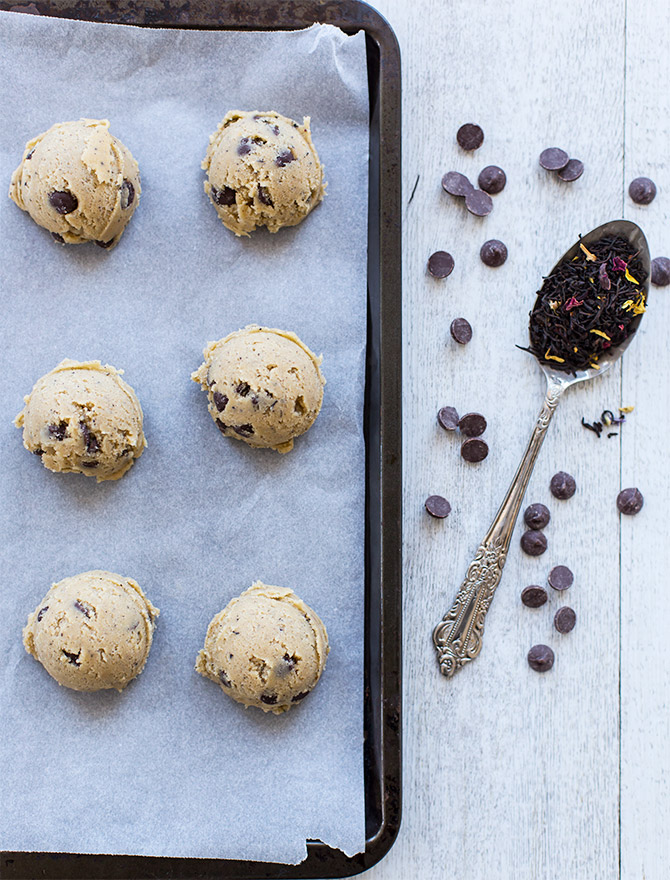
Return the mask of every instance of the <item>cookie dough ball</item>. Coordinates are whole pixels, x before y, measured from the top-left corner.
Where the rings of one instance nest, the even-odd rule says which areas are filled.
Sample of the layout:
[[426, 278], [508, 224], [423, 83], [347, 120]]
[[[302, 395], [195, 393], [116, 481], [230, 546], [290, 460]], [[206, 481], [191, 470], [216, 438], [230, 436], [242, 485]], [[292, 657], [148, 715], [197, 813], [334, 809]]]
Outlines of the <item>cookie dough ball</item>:
[[224, 225], [238, 236], [247, 235], [258, 227], [265, 226], [273, 233], [286, 226], [294, 226], [301, 222], [322, 199], [324, 192], [323, 169], [311, 139], [309, 117], [304, 117], [302, 125], [273, 111], [229, 111], [211, 138], [202, 167], [209, 175], [203, 186]]
[[118, 479], [124, 475], [147, 446], [143, 430], [143, 413], [135, 392], [121, 377], [121, 371], [97, 361], [80, 362], [67, 359], [39, 379], [25, 400], [25, 405], [13, 423], [23, 430], [23, 444], [31, 452], [40, 456], [45, 467], [54, 472], [74, 472], [96, 477], [98, 482]]
[[151, 647], [155, 623], [159, 612], [146, 597], [137, 583], [129, 578], [102, 570], [93, 570], [70, 577], [54, 584], [29, 618], [22, 635], [25, 648], [59, 684], [78, 691], [94, 691], [113, 688], [120, 691], [143, 670]]
[[123, 143], [110, 134], [108, 120], [79, 119], [81, 120], [56, 124], [27, 143], [21, 163], [12, 176], [9, 197], [39, 225], [50, 231], [54, 239], [61, 243], [75, 244], [92, 241], [104, 248], [115, 247], [138, 204], [141, 190], [138, 164]]
[[205, 361], [191, 377], [208, 393], [209, 411], [222, 434], [245, 442], [252, 447], [271, 448], [283, 453], [293, 449], [293, 440], [311, 427], [321, 408], [325, 380], [320, 370], [321, 360], [294, 333], [251, 325], [216, 342], [209, 343], [204, 351]]
[[212, 619], [207, 631], [204, 648], [199, 652], [195, 668], [202, 675], [217, 683], [226, 694], [247, 707], [253, 706], [278, 715], [304, 699], [317, 683], [325, 666], [329, 648], [326, 629], [319, 617], [290, 589], [266, 585], [258, 580]]

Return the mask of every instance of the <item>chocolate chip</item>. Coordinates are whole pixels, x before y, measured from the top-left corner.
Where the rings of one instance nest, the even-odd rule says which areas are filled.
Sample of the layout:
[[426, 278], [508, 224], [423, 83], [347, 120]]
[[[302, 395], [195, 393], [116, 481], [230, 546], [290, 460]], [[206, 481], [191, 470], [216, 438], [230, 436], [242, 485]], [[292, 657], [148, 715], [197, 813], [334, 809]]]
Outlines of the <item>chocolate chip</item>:
[[651, 203], [655, 197], [657, 192], [655, 183], [650, 179], [646, 177], [638, 177], [631, 182], [629, 186], [629, 194], [631, 198], [636, 204], [647, 205]]
[[430, 515], [436, 518], [445, 518], [451, 513], [451, 505], [444, 497], [437, 495], [430, 495], [425, 502], [425, 509]]
[[636, 488], [628, 488], [621, 491], [617, 497], [617, 507], [620, 512], [625, 515], [634, 515], [640, 512], [644, 504], [644, 500], [640, 491]]
[[502, 265], [506, 262], [508, 255], [508, 251], [506, 246], [501, 240], [488, 240], [480, 247], [480, 258], [484, 264], [490, 267], [498, 267]]
[[520, 543], [522, 549], [527, 555], [534, 556], [542, 555], [547, 550], [547, 539], [543, 532], [531, 529], [527, 531], [522, 535]]
[[235, 204], [236, 198], [235, 190], [225, 185], [221, 190], [210, 184], [210, 195], [212, 199], [217, 205], [224, 206], [229, 206]]
[[78, 207], [78, 201], [75, 195], [68, 191], [52, 191], [48, 198], [50, 204], [59, 214], [64, 215], [71, 213]]
[[240, 396], [245, 397], [247, 396], [250, 390], [250, 385], [245, 382], [240, 382], [235, 389], [236, 393]]
[[453, 339], [460, 344], [467, 344], [472, 338], [472, 328], [469, 322], [463, 318], [455, 318], [450, 325], [450, 332]]
[[260, 697], [260, 701], [264, 703], [269, 705], [273, 705], [277, 703], [278, 698], [278, 694], [269, 693], [271, 694], [262, 694]]
[[55, 241], [61, 244], [65, 244], [65, 240], [64, 240], [63, 236], [58, 233], [52, 231], [51, 235], [54, 240]]
[[237, 150], [238, 155], [245, 155], [249, 153], [252, 149], [249, 137], [245, 137], [240, 140]]
[[524, 521], [530, 529], [537, 530], [545, 528], [550, 520], [550, 512], [546, 506], [540, 503], [535, 503], [526, 508], [524, 515]]
[[309, 691], [305, 691], [293, 696], [291, 699], [291, 702], [297, 702], [303, 700], [309, 693]]
[[275, 160], [275, 164], [279, 167], [284, 167], [288, 164], [295, 161], [296, 157], [290, 149], [284, 151], [277, 155]]
[[574, 627], [576, 623], [576, 613], [570, 606], [564, 606], [558, 609], [554, 617], [554, 626], [559, 633], [566, 634], [570, 632]]
[[458, 413], [454, 407], [447, 406], [440, 409], [437, 417], [439, 425], [445, 430], [450, 431], [454, 431], [458, 427], [459, 417]]
[[433, 277], [441, 279], [449, 276], [453, 270], [454, 266], [454, 259], [448, 252], [442, 251], [437, 251], [430, 256], [428, 262], [428, 271]]
[[575, 494], [576, 488], [576, 484], [575, 480], [570, 474], [560, 471], [551, 478], [550, 485], [550, 490], [553, 496], [558, 499], [565, 500], [570, 498]]
[[44, 454], [44, 450], [40, 448], [33, 450], [33, 454], [40, 456], [41, 456]]
[[259, 186], [257, 192], [258, 198], [261, 203], [271, 207], [275, 206], [274, 205], [268, 189], [262, 186]]
[[657, 257], [652, 260], [651, 267], [651, 281], [656, 286], [667, 286], [670, 282], [670, 260], [666, 257]]
[[286, 652], [283, 657], [284, 663], [288, 666], [289, 670], [293, 670], [298, 664], [298, 659], [295, 655], [291, 656]]
[[94, 454], [100, 451], [100, 447], [96, 437], [90, 430], [88, 426], [84, 421], [80, 421], [80, 426], [84, 439], [86, 451], [87, 454]]
[[465, 195], [465, 203], [466, 207], [471, 214], [482, 217], [487, 215], [492, 211], [493, 205], [491, 197], [486, 193], [478, 189], [474, 189]]
[[506, 184], [506, 175], [502, 168], [494, 165], [484, 167], [478, 177], [478, 182], [479, 188], [490, 195], [497, 194], [503, 190]]
[[228, 688], [232, 688], [232, 684], [225, 671], [221, 669], [218, 674], [218, 677], [222, 685]]
[[559, 565], [551, 569], [548, 576], [548, 582], [551, 587], [558, 591], [563, 591], [569, 589], [572, 585], [574, 581], [574, 576], [571, 570], [567, 566]]
[[521, 594], [521, 602], [527, 607], [532, 608], [536, 608], [540, 607], [546, 603], [548, 599], [547, 591], [542, 587], [538, 585], [530, 585], [523, 590]]
[[569, 155], [563, 150], [556, 147], [544, 149], [540, 155], [539, 162], [544, 169], [552, 171], [557, 171], [566, 167], [569, 161]]
[[82, 613], [88, 618], [90, 618], [92, 609], [88, 604], [79, 599], [76, 599], [73, 604], [76, 609]]
[[26, 161], [31, 159], [35, 151], [35, 148], [34, 148], [25, 156], [25, 160], [23, 161]]
[[227, 430], [227, 426], [220, 420], [215, 418], [215, 422], [220, 432], [225, 435]]
[[250, 424], [243, 424], [245, 425], [232, 426], [232, 428], [235, 432], [241, 436], [250, 436], [254, 434], [254, 427]]
[[469, 437], [478, 437], [486, 431], [487, 422], [484, 416], [479, 413], [466, 413], [459, 421], [458, 426], [462, 433]]
[[550, 647], [545, 645], [540, 644], [532, 647], [529, 651], [527, 657], [528, 663], [531, 668], [538, 672], [545, 672], [551, 669], [554, 663], [554, 653]]
[[442, 188], [448, 193], [454, 196], [463, 197], [475, 188], [466, 176], [458, 172], [452, 171], [446, 173], [442, 179]]
[[459, 128], [457, 132], [456, 139], [460, 147], [467, 151], [472, 151], [480, 147], [484, 140], [484, 133], [482, 129], [479, 125], [471, 123], [466, 123]]
[[86, 462], [81, 462], [81, 466], [85, 468], [92, 469], [97, 468], [99, 463], [96, 461], [84, 461]]
[[213, 398], [217, 411], [222, 412], [225, 408], [229, 401], [227, 396], [217, 391], [213, 392]]
[[49, 436], [53, 438], [58, 441], [62, 441], [66, 435], [68, 424], [64, 421], [59, 422], [61, 423], [48, 425], [48, 428], [47, 428]]
[[45, 606], [39, 610], [37, 617], [37, 622], [40, 622], [45, 612], [48, 610], [49, 606]]
[[489, 448], [485, 441], [478, 438], [470, 438], [463, 443], [461, 447], [461, 455], [466, 462], [473, 463], [477, 463], [483, 460], [488, 456]]
[[131, 206], [134, 200], [135, 194], [135, 189], [133, 183], [125, 178], [121, 186], [121, 193], [120, 198], [121, 204], [121, 208], [125, 210]]
[[76, 654], [67, 651], [63, 649], [62, 652], [68, 659], [69, 663], [70, 663], [78, 667], [82, 664], [78, 661], [81, 653], [81, 650]]
[[106, 242], [98, 240], [94, 241], [96, 245], [104, 249], [107, 249], [111, 247], [116, 243], [116, 239], [112, 239]]
[[562, 180], [566, 182], [571, 182], [577, 180], [583, 174], [584, 168], [583, 162], [572, 157], [565, 166], [557, 172], [557, 176]]

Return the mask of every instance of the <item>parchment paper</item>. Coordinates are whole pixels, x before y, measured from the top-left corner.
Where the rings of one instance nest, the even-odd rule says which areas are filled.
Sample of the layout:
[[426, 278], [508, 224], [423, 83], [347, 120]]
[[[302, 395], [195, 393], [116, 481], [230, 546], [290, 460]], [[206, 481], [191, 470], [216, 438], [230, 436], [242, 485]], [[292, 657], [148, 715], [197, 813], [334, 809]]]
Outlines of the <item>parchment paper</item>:
[[[143, 190], [140, 204], [118, 247], [109, 253], [93, 245], [61, 247], [4, 196], [0, 201], [0, 276], [2, 303], [0, 361], [1, 536], [0, 629], [0, 849], [261, 859], [295, 863], [306, 857], [305, 839], [318, 838], [350, 855], [364, 848], [363, 730], [364, 448], [362, 433], [365, 340], [368, 106], [364, 39], [325, 25], [294, 33], [229, 33], [152, 30], [0, 13], [0, 181], [5, 189], [26, 141], [55, 122], [85, 117], [106, 118], [140, 163]], [[95, 567], [133, 576], [162, 612], [147, 667], [125, 693], [80, 694], [58, 686], [21, 646], [21, 628], [52, 582]], [[327, 623], [332, 651], [321, 683], [304, 703], [279, 717], [240, 707], [192, 669], [211, 617], [256, 579], [293, 588]], [[323, 352], [326, 384], [323, 410], [311, 431], [285, 456], [222, 438], [207, 411], [206, 397], [189, 377], [201, 362], [204, 344], [252, 322], [293, 330], [316, 352]], [[327, 198], [302, 225], [272, 236], [263, 230], [242, 241], [223, 227], [203, 192], [200, 165], [211, 133], [228, 109], [276, 110], [295, 119], [310, 114], [314, 140], [326, 169]], [[12, 420], [34, 382], [64, 357], [101, 360], [122, 369], [143, 404], [149, 449], [121, 481], [100, 484], [80, 475], [53, 475], [25, 450]]]

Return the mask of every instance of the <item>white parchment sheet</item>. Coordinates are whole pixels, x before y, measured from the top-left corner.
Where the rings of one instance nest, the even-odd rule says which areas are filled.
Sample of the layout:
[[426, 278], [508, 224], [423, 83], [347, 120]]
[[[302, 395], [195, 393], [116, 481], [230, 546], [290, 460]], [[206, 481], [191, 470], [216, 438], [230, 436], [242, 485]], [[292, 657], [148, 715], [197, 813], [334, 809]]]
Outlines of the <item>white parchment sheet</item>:
[[[105, 118], [139, 162], [143, 189], [140, 204], [118, 247], [108, 252], [92, 244], [62, 247], [3, 195], [0, 201], [0, 494], [0, 849], [260, 859], [297, 863], [306, 856], [305, 839], [317, 838], [351, 855], [364, 848], [363, 719], [364, 532], [364, 446], [362, 434], [366, 316], [368, 100], [364, 36], [349, 37], [329, 25], [286, 34], [154, 30], [0, 13], [0, 185], [6, 191], [27, 140], [56, 122], [84, 117]], [[332, 649], [321, 683], [306, 701], [279, 718], [237, 705], [192, 668], [211, 617], [256, 579], [293, 588], [325, 620]], [[77, 693], [58, 686], [22, 647], [21, 628], [52, 582], [95, 567], [134, 577], [161, 612], [147, 667], [125, 692]], [[327, 382], [322, 412], [311, 430], [284, 456], [221, 437], [207, 411], [206, 395], [189, 379], [207, 342], [253, 322], [295, 331], [323, 360]], [[297, 120], [308, 114], [328, 183], [326, 200], [299, 227], [239, 240], [222, 226], [204, 193], [201, 164], [210, 134], [228, 109], [275, 110]], [[64, 358], [101, 360], [123, 370], [144, 408], [148, 450], [121, 481], [97, 484], [85, 476], [52, 474], [25, 450], [12, 420], [36, 379]]]

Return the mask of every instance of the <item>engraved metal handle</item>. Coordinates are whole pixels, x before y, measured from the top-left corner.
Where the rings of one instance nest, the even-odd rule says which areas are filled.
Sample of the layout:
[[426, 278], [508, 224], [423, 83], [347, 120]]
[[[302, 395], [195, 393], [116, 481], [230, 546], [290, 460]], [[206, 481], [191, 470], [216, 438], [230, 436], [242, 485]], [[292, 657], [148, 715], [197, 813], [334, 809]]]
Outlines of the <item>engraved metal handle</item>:
[[481, 650], [485, 617], [501, 577], [514, 527], [533, 468], [550, 422], [562, 393], [569, 382], [550, 379], [543, 407], [540, 413], [525, 453], [505, 498], [488, 532], [479, 547], [451, 608], [433, 632], [433, 639], [437, 652], [441, 673], [450, 678], [466, 663], [475, 659]]

